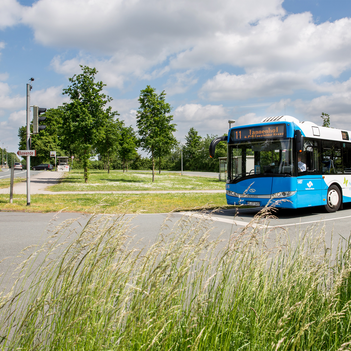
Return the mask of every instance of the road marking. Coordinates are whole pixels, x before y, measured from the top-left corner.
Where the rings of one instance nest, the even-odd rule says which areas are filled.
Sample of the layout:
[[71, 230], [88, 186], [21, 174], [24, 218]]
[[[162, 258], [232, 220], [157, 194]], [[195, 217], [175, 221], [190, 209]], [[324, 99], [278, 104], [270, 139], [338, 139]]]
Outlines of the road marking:
[[[8, 170], [4, 171], [3, 170], [0, 174], [0, 179], [3, 179], [10, 178], [10, 173], [12, 173]], [[22, 174], [26, 174], [26, 170], [21, 170], [23, 171], [15, 171], [14, 177], [16, 178], [21, 176]]]
[[333, 221], [341, 219], [346, 219], [351, 218], [351, 215], [349, 216], [338, 217], [334, 218], [320, 219], [313, 221], [302, 222], [289, 224], [272, 226], [271, 228], [278, 227], [287, 227], [299, 225], [303, 225], [312, 224], [320, 222], [324, 222]]
[[206, 214], [200, 214], [193, 212], [180, 212], [181, 215], [189, 216], [202, 219], [212, 220], [216, 222], [220, 222], [237, 225], [246, 227], [245, 226], [249, 225], [255, 228], [269, 228], [269, 226], [253, 223], [231, 219], [213, 216]]
[[218, 222], [226, 223], [234, 225], [243, 226], [247, 226], [249, 225], [255, 228], [271, 228], [288, 227], [305, 225], [318, 223], [321, 222], [326, 222], [333, 221], [341, 219], [350, 219], [351, 215], [349, 216], [342, 216], [342, 217], [318, 219], [318, 220], [302, 222], [286, 224], [273, 225], [269, 225], [259, 224], [232, 219], [224, 218], [216, 216], [212, 216], [208, 214], [200, 214], [193, 212], [180, 212], [180, 214], [188, 216], [192, 216], [196, 218], [211, 220]]

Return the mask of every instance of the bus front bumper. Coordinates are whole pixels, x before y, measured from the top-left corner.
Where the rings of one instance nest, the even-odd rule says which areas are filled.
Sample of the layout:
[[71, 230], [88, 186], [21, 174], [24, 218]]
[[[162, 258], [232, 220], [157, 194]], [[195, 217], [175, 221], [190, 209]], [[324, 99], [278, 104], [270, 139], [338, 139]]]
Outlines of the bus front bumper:
[[227, 205], [241, 205], [257, 207], [263, 207], [268, 206], [280, 208], [297, 208], [296, 203], [296, 191], [288, 192], [283, 192], [274, 194], [262, 195], [238, 194], [232, 191], [228, 190], [226, 191]]

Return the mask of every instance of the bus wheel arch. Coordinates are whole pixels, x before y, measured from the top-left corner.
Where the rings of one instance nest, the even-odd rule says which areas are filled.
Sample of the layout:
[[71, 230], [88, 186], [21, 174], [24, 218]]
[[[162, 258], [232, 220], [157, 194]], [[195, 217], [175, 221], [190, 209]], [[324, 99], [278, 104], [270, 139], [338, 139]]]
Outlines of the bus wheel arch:
[[327, 193], [327, 202], [325, 206], [325, 210], [328, 212], [333, 212], [337, 211], [342, 208], [342, 191], [338, 185], [337, 184], [333, 184], [329, 186]]

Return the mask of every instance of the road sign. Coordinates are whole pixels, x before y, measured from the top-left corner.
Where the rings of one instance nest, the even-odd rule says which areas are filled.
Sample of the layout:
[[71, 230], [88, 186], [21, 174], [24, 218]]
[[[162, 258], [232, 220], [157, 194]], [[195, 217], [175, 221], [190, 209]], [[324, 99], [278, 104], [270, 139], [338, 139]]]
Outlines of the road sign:
[[56, 157], [56, 151], [50, 151], [50, 157]]
[[17, 150], [17, 155], [20, 156], [36, 156], [36, 150], [19, 150], [18, 152]]

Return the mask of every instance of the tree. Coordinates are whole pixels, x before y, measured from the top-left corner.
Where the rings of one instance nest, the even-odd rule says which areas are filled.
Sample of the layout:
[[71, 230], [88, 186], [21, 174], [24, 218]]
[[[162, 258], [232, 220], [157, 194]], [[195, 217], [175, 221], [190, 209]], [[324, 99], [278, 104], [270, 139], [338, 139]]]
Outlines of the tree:
[[110, 171], [110, 163], [111, 157], [117, 154], [120, 137], [120, 131], [122, 123], [117, 118], [115, 121], [114, 117], [119, 114], [116, 112], [112, 112], [110, 106], [106, 111], [107, 116], [105, 120], [105, 125], [103, 126], [103, 130], [100, 134], [98, 140], [98, 144], [96, 150], [102, 158], [107, 160], [108, 174]]
[[82, 70], [81, 74], [75, 75], [69, 79], [70, 84], [67, 88], [63, 90], [63, 94], [69, 96], [71, 102], [64, 104], [65, 112], [63, 116], [62, 127], [62, 137], [64, 145], [71, 150], [74, 150], [75, 154], [82, 160], [84, 171], [84, 181], [88, 182], [88, 175], [89, 161], [94, 149], [97, 145], [98, 141], [101, 141], [109, 115], [106, 111], [105, 107], [112, 99], [102, 92], [105, 85], [102, 81], [95, 82], [95, 77], [97, 73], [97, 69], [86, 66], [80, 66]]
[[122, 159], [123, 165], [123, 172], [128, 171], [128, 162], [134, 159], [138, 156], [136, 149], [137, 149], [137, 139], [134, 131], [132, 127], [125, 127], [123, 124], [120, 129], [120, 135], [119, 148], [118, 152], [121, 159]]
[[[66, 153], [62, 149], [60, 138], [62, 119], [65, 110], [61, 107], [54, 109], [48, 109], [45, 114], [46, 119], [45, 122], [46, 128], [39, 133], [31, 135], [31, 149], [36, 150], [36, 157], [33, 157], [33, 166], [43, 163], [47, 163], [51, 162], [50, 155], [50, 151], [56, 151], [58, 156]], [[19, 128], [18, 134], [19, 138], [19, 150], [26, 150], [26, 127], [24, 126]], [[32, 131], [32, 124], [30, 127]]]
[[184, 153], [185, 168], [189, 170], [199, 170], [198, 159], [200, 155], [199, 154], [201, 147], [201, 137], [196, 130], [192, 127], [191, 127], [188, 133], [185, 137], [186, 142], [185, 143], [184, 150], [183, 155]]
[[173, 116], [169, 114], [171, 110], [170, 104], [165, 102], [166, 93], [163, 90], [159, 95], [155, 93], [155, 89], [148, 85], [143, 91], [142, 89], [138, 100], [140, 104], [139, 110], [137, 112], [137, 123], [140, 146], [147, 152], [151, 153], [152, 167], [152, 182], [154, 182], [155, 164], [155, 156], [161, 158], [166, 151], [170, 152], [170, 147], [175, 139], [172, 133], [176, 131], [175, 124], [172, 124]]
[[330, 128], [330, 118], [329, 114], [327, 114], [323, 112], [322, 113], [321, 118], [323, 119], [323, 123], [322, 125], [323, 127], [327, 127]]
[[161, 139], [160, 142], [156, 148], [155, 153], [155, 157], [157, 157], [159, 162], [158, 161], [159, 169], [159, 174], [161, 174], [162, 163], [162, 159], [166, 156], [170, 155], [173, 148], [177, 145], [177, 141], [173, 134], [173, 131], [175, 131], [175, 127], [172, 132], [168, 134], [165, 134], [161, 135]]

